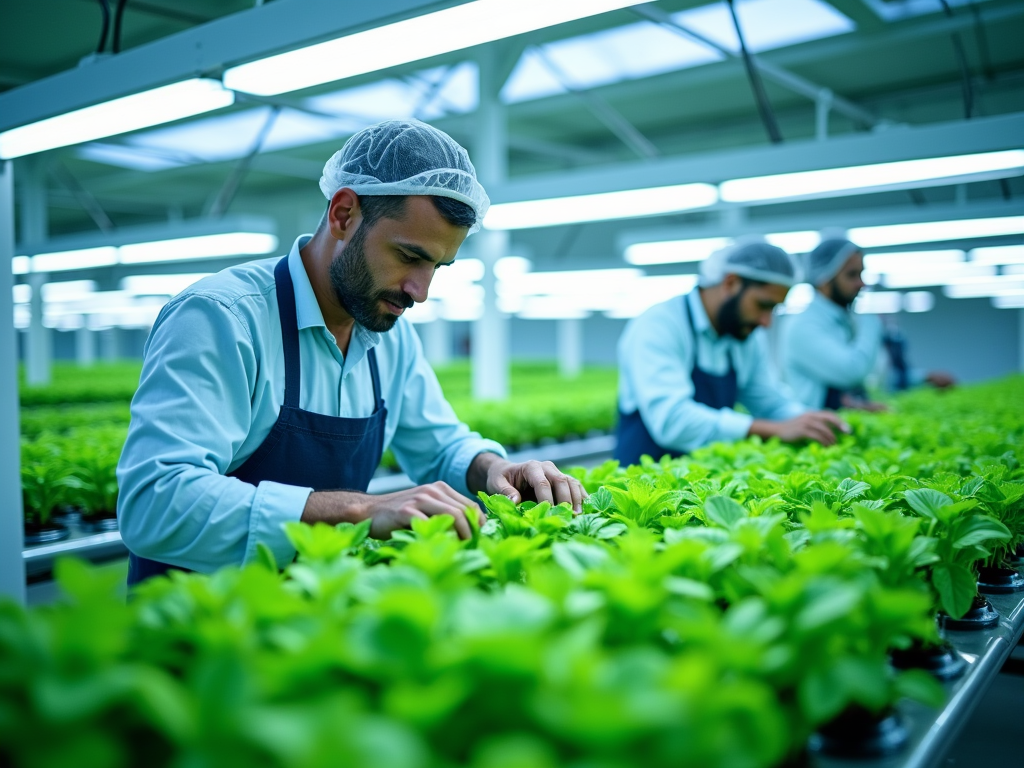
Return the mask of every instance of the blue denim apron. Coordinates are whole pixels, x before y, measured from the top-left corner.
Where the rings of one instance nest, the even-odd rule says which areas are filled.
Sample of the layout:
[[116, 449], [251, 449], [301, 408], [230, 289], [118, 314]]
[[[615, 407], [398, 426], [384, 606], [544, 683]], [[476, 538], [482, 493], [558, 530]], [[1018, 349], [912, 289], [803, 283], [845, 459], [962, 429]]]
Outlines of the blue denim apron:
[[[383, 455], [386, 408], [382, 395], [375, 350], [371, 348], [367, 353], [373, 386], [374, 410], [371, 416], [363, 418], [344, 418], [313, 413], [299, 408], [301, 386], [299, 341], [293, 285], [288, 268], [288, 259], [284, 256], [276, 266], [275, 272], [285, 363], [285, 397], [277, 421], [263, 443], [246, 461], [229, 475], [252, 485], [265, 481], [312, 488], [316, 491], [333, 490], [351, 490], [365, 492]], [[168, 571], [185, 569], [140, 557], [130, 553], [128, 586]]]
[[[656, 461], [667, 454], [674, 458], [680, 456], [682, 452], [662, 447], [655, 442], [643, 421], [638, 410], [626, 415], [620, 409], [617, 431], [617, 443], [614, 456], [623, 466], [639, 463], [641, 455], [649, 455]], [[738, 391], [737, 375], [731, 355], [729, 359], [729, 370], [721, 375], [709, 373], [699, 367], [697, 351], [697, 337], [694, 329], [694, 363], [691, 374], [694, 390], [693, 401], [717, 409], [735, 407]], [[694, 326], [687, 295], [683, 297], [684, 310], [691, 330]]]

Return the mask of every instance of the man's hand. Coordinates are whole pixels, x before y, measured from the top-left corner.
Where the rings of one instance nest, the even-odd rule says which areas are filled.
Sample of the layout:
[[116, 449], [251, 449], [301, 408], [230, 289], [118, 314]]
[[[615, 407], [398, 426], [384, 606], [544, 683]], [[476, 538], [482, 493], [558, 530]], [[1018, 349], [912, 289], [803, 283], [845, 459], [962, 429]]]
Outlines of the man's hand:
[[372, 495], [353, 492], [314, 492], [309, 496], [302, 517], [303, 522], [312, 523], [320, 521], [335, 524], [342, 522], [359, 522], [369, 518], [371, 522], [370, 534], [373, 538], [387, 539], [394, 530], [410, 528], [413, 519], [424, 519], [437, 515], [449, 515], [454, 518], [454, 528], [461, 539], [469, 539], [473, 534], [465, 515], [476, 514], [479, 526], [485, 522], [485, 517], [475, 501], [460, 494], [441, 481], [390, 494]]
[[874, 413], [881, 412], [887, 412], [889, 409], [886, 404], [855, 396], [845, 392], [841, 397], [841, 404], [843, 408], [856, 409]]
[[802, 440], [813, 440], [827, 446], [835, 444], [836, 440], [835, 432], [840, 431], [848, 434], [852, 431], [850, 425], [834, 413], [829, 411], [813, 411], [785, 421], [754, 420], [748, 434], [764, 437], [777, 437], [786, 442], [796, 442]]
[[467, 485], [472, 490], [482, 490], [489, 494], [503, 494], [517, 504], [525, 500], [546, 501], [552, 504], [570, 503], [575, 513], [581, 512], [583, 499], [588, 496], [578, 480], [562, 473], [552, 462], [531, 461], [515, 464], [493, 453], [481, 453], [475, 457], [467, 474]]

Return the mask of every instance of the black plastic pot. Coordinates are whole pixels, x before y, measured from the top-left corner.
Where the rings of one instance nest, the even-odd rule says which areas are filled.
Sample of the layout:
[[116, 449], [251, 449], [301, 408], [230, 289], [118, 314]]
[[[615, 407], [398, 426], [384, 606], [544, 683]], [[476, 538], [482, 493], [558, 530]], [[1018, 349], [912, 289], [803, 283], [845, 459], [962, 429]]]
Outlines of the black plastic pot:
[[1024, 544], [1022, 544], [1017, 546], [1015, 552], [1007, 556], [1006, 560], [1009, 565], [1017, 568], [1024, 567]]
[[998, 625], [1000, 616], [985, 597], [977, 594], [970, 610], [961, 619], [955, 619], [945, 614], [940, 614], [941, 624], [945, 629], [961, 631], [987, 629]]
[[988, 594], [1003, 594], [1024, 591], [1024, 578], [1014, 568], [980, 567], [979, 572], [978, 588], [980, 592]]
[[104, 514], [105, 515], [87, 516], [83, 515], [81, 521], [80, 525], [83, 531], [90, 533], [99, 533], [119, 530], [116, 515]]
[[80, 524], [82, 517], [81, 508], [74, 506], [68, 505], [61, 508], [59, 512], [55, 512], [51, 518], [54, 521], [66, 525], [76, 525]]
[[858, 706], [852, 706], [812, 735], [809, 745], [812, 750], [832, 757], [862, 759], [890, 756], [900, 751], [907, 744], [908, 732], [898, 712], [889, 710], [876, 714]]
[[908, 649], [896, 649], [891, 652], [891, 664], [897, 669], [905, 670], [910, 669], [922, 669], [929, 672], [940, 681], [946, 681], [954, 679], [963, 674], [967, 667], [966, 661], [956, 650], [952, 644], [945, 642], [935, 645], [926, 645], [917, 641]]
[[35, 545], [54, 542], [66, 539], [70, 534], [69, 529], [64, 525], [51, 519], [51, 521], [45, 524], [30, 523], [26, 522], [24, 526], [24, 545]]

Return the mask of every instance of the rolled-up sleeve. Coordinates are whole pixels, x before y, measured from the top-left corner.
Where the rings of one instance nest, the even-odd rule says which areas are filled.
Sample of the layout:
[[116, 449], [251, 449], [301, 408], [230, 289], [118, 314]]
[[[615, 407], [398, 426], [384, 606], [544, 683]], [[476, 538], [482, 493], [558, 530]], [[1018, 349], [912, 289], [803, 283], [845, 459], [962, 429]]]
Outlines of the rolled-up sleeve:
[[632, 321], [619, 342], [620, 375], [623, 379], [620, 396], [620, 408], [628, 412], [638, 410], [653, 440], [661, 446], [677, 451], [690, 451], [714, 441], [735, 441], [747, 436], [753, 418], [729, 408], [716, 409], [696, 402], [691, 373], [695, 351], [691, 334], [678, 328], [678, 323], [658, 312], [649, 311]]
[[165, 306], [148, 339], [140, 384], [131, 406], [131, 423], [117, 472], [120, 489], [118, 515], [122, 538], [136, 555], [203, 572], [253, 559], [258, 542], [268, 545], [280, 562], [287, 562], [295, 554], [282, 529], [283, 522], [299, 520], [311, 489], [268, 482], [255, 486], [225, 475], [251, 427], [253, 389], [258, 369], [251, 332], [241, 316], [215, 297], [193, 294]]
[[442, 480], [462, 494], [469, 495], [466, 478], [469, 467], [475, 457], [481, 453], [490, 452], [506, 457], [505, 450], [498, 442], [484, 439], [461, 422], [446, 399], [434, 372], [425, 358], [418, 335], [411, 327], [402, 324], [402, 348], [406, 358], [403, 362], [403, 390], [398, 424], [391, 447], [401, 467], [415, 483], [420, 484]]

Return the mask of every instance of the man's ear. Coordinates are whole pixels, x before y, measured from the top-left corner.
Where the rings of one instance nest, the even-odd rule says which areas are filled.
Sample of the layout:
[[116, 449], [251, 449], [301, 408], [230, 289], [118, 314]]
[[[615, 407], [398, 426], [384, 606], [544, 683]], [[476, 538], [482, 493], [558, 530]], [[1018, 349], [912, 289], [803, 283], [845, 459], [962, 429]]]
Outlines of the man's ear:
[[731, 298], [738, 294], [742, 289], [743, 281], [741, 277], [733, 273], [728, 273], [723, 279], [722, 284], [725, 294], [729, 298]]
[[333, 238], [340, 241], [345, 241], [351, 237], [362, 218], [358, 195], [348, 187], [343, 187], [334, 194], [328, 207], [327, 216], [327, 227]]

